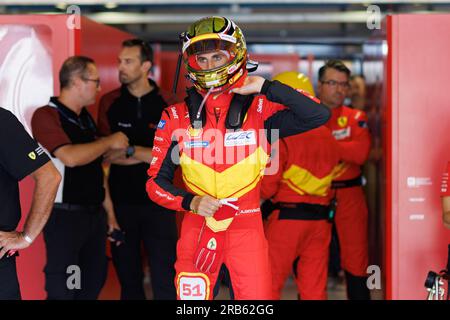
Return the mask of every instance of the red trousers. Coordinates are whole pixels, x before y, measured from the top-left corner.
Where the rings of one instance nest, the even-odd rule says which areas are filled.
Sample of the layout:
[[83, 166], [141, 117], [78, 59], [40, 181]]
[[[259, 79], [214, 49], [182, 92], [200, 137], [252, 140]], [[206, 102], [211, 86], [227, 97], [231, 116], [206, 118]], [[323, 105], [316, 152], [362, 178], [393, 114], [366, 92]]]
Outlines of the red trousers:
[[[228, 268], [235, 297], [238, 300], [267, 300], [271, 298], [271, 276], [267, 242], [264, 235], [261, 214], [236, 216], [226, 232], [224, 250], [222, 261]], [[207, 274], [197, 271], [194, 265], [194, 256], [197, 246], [199, 235], [204, 219], [200, 216], [187, 212], [182, 223], [181, 236], [177, 245], [177, 253], [175, 285], [177, 289], [177, 298], [183, 300], [209, 300], [213, 298], [213, 289], [219, 273], [220, 267], [213, 273]]]
[[272, 273], [272, 299], [279, 299], [286, 280], [292, 270], [294, 260], [299, 256], [296, 281], [300, 299], [305, 300], [327, 300], [327, 279], [328, 267], [329, 245], [331, 238], [331, 224], [326, 220], [278, 220], [278, 210], [270, 215], [265, 229], [268, 242]]
[[341, 265], [344, 270], [355, 276], [367, 276], [368, 258], [368, 211], [364, 193], [362, 187], [358, 186], [349, 188], [336, 189], [337, 207], [335, 218], [335, 222], [339, 241], [341, 256]]

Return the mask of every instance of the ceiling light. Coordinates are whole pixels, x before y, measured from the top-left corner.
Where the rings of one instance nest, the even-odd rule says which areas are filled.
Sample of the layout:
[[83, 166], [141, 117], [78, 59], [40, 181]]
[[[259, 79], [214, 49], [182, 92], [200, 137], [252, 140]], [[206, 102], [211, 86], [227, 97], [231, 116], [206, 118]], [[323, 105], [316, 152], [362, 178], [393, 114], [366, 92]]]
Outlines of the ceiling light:
[[59, 2], [61, 3], [57, 3], [55, 6], [57, 9], [64, 10], [67, 8], [67, 4], [63, 2]]
[[104, 6], [106, 7], [104, 8], [110, 9], [114, 9], [118, 7], [118, 4], [114, 2], [107, 2]]

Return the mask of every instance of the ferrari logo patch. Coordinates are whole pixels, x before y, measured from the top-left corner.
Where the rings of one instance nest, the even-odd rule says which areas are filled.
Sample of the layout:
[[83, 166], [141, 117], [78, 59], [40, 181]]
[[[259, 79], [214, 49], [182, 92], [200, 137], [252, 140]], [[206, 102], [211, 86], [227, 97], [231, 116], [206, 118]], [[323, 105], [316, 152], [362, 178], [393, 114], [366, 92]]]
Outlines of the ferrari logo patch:
[[215, 250], [217, 246], [217, 243], [215, 238], [211, 238], [208, 243], [207, 246], [207, 248], [211, 250]]
[[342, 116], [338, 118], [337, 121], [337, 122], [340, 127], [344, 127], [346, 126], [348, 122], [348, 118], [346, 116]]

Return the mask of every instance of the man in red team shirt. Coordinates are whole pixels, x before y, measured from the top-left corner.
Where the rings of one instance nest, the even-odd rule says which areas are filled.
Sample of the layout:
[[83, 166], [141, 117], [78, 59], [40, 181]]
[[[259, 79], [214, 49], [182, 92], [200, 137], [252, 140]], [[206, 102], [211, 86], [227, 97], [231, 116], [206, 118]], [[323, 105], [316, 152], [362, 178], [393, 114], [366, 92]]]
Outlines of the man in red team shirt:
[[442, 180], [441, 189], [442, 206], [443, 210], [443, 222], [446, 227], [450, 229], [450, 189], [448, 183], [449, 185], [450, 165], [450, 160], [447, 165], [446, 171], [444, 172]]
[[361, 167], [367, 159], [370, 149], [370, 138], [366, 115], [362, 110], [353, 109], [343, 105], [344, 99], [348, 95], [350, 71], [341, 61], [331, 60], [319, 69], [318, 96], [322, 102], [331, 110], [332, 116], [327, 124], [338, 143], [340, 158], [347, 164], [347, 168], [332, 182], [337, 202], [335, 221], [341, 252], [341, 264], [346, 274], [347, 292], [349, 300], [363, 300], [370, 299], [370, 293], [366, 285], [368, 261], [368, 211], [362, 185]]

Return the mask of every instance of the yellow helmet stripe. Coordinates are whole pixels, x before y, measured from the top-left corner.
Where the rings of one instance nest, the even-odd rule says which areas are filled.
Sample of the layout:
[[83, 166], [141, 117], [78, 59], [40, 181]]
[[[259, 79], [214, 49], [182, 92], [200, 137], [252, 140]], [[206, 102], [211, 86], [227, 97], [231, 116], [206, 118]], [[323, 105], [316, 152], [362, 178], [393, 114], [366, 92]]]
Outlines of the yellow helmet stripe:
[[183, 54], [190, 45], [199, 41], [211, 39], [216, 39], [220, 40], [221, 39], [218, 34], [212, 33], [207, 33], [209, 34], [205, 34], [197, 36], [185, 42], [182, 49]]
[[216, 39], [220, 40], [221, 39], [219, 35], [220, 34], [214, 33], [210, 33], [206, 34], [203, 34], [195, 37], [191, 39], [190, 40], [190, 44], [196, 43], [196, 42], [204, 40], [212, 39]]

